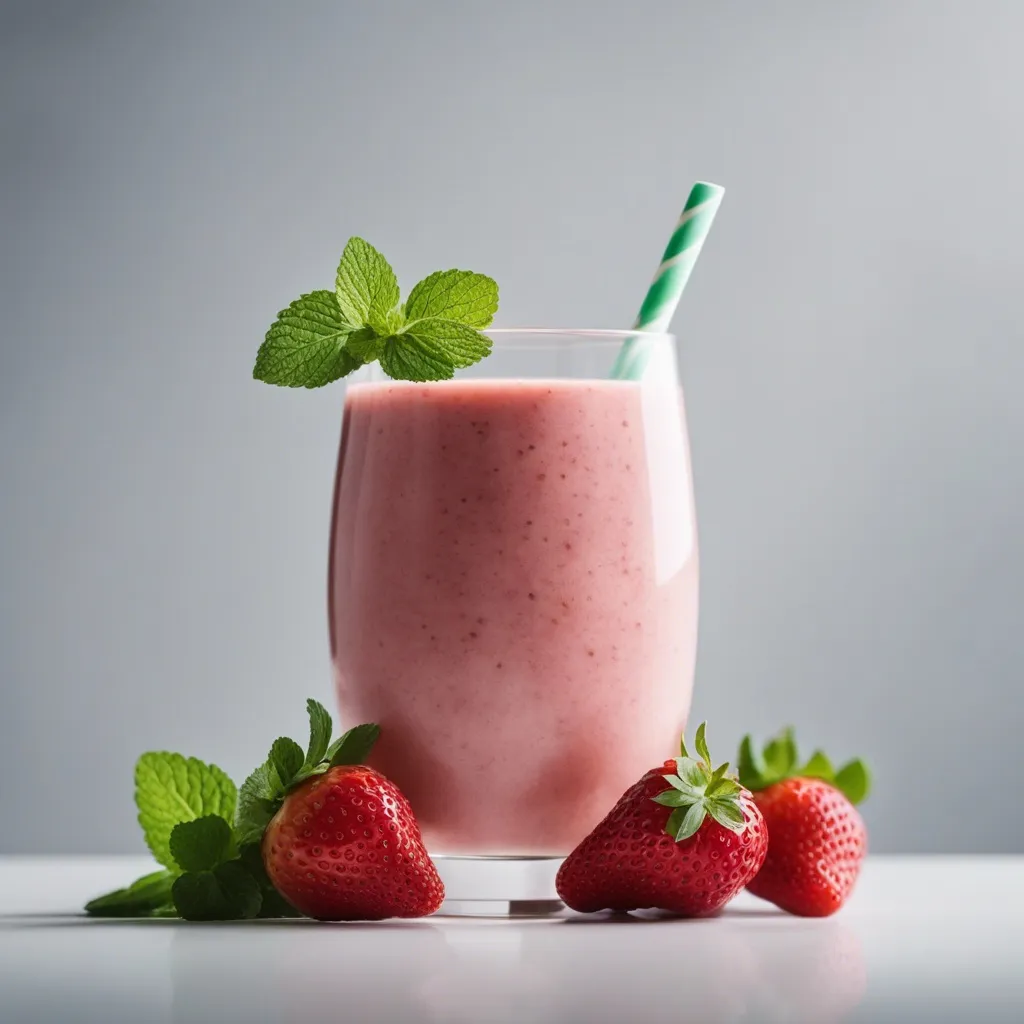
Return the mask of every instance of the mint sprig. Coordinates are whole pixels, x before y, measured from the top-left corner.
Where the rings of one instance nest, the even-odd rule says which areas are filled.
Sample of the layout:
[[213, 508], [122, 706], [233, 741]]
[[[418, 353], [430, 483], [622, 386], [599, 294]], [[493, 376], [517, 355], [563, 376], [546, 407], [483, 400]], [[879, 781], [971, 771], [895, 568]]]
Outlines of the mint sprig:
[[787, 728], [766, 743], [760, 754], [755, 750], [750, 734], [741, 741], [738, 757], [739, 777], [741, 784], [752, 791], [760, 791], [788, 778], [819, 778], [836, 787], [855, 805], [867, 798], [871, 785], [870, 774], [865, 763], [859, 758], [851, 760], [836, 771], [823, 751], [815, 750], [806, 762], [801, 764], [792, 728]]
[[172, 906], [171, 891], [176, 874], [169, 870], [161, 870], [141, 877], [126, 888], [116, 890], [92, 900], [85, 905], [86, 912], [93, 916], [106, 917], [139, 917], [150, 916], [168, 906]]
[[135, 769], [135, 796], [139, 819], [146, 841], [157, 862], [174, 871], [176, 863], [170, 848], [170, 835], [176, 824], [210, 814], [218, 815], [230, 820], [235, 810], [237, 794], [235, 784], [220, 768], [197, 759], [167, 752], [150, 752], [140, 756]]
[[452, 378], [456, 369], [473, 365], [491, 352], [491, 341], [481, 330], [490, 325], [498, 307], [498, 287], [490, 277], [464, 270], [437, 271], [416, 284], [402, 306], [397, 278], [384, 256], [362, 238], [352, 237], [346, 245], [336, 272], [334, 292], [322, 290], [306, 293], [278, 314], [257, 354], [253, 374], [256, 379], [280, 386], [313, 388], [328, 384], [371, 362], [378, 361], [383, 371], [396, 380], [428, 381]]
[[229, 861], [208, 870], [186, 873], [177, 878], [172, 887], [174, 905], [181, 917], [187, 920], [202, 921], [250, 919], [258, 916], [262, 907], [263, 897], [258, 881], [237, 861]]
[[375, 724], [356, 725], [331, 744], [332, 720], [325, 707], [308, 699], [309, 739], [305, 751], [292, 739], [280, 736], [272, 745], [265, 761], [247, 777], [239, 791], [219, 767], [174, 753], [154, 752], [143, 754], [136, 765], [136, 802], [147, 845], [164, 868], [86, 904], [86, 912], [94, 916], [123, 917], [176, 916], [191, 920], [235, 920], [251, 918], [301, 916], [272, 886], [263, 868], [260, 844], [264, 831], [290, 789], [336, 765], [362, 763], [381, 732]]
[[184, 872], [195, 872], [212, 870], [234, 856], [232, 829], [227, 820], [216, 815], [209, 815], [176, 825], [170, 836], [170, 848], [177, 866]]

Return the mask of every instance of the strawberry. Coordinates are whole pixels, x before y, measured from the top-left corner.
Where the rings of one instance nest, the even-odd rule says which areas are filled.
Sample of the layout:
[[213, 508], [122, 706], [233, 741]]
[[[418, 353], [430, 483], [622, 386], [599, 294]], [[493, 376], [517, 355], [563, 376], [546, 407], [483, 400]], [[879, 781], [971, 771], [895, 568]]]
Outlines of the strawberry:
[[603, 910], [624, 911], [655, 908], [694, 918], [715, 914], [753, 878], [763, 862], [769, 842], [764, 821], [749, 792], [727, 774], [728, 763], [712, 771], [703, 723], [697, 730], [695, 744], [700, 760], [690, 757], [682, 741], [681, 755], [648, 772], [622, 796], [610, 813], [571, 853], [558, 872], [555, 886], [562, 900], [572, 909], [583, 912]]
[[833, 914], [842, 906], [855, 886], [867, 848], [867, 830], [855, 805], [867, 795], [870, 783], [866, 766], [859, 760], [851, 761], [836, 772], [822, 751], [815, 752], [806, 764], [800, 766], [791, 729], [767, 744], [761, 759], [755, 756], [749, 735], [742, 741], [739, 757], [740, 782], [754, 792], [754, 800], [766, 820], [770, 838], [767, 857], [755, 878], [748, 885], [749, 891], [791, 913], [802, 916], [824, 917]]
[[373, 769], [362, 765], [339, 765], [306, 780], [290, 792], [267, 827], [262, 840], [263, 864], [274, 887], [298, 910], [320, 920], [374, 920], [392, 917], [419, 917], [437, 912], [444, 898], [444, 886], [425, 848], [410, 804], [395, 784]]
[[238, 789], [217, 766], [170, 752], [146, 752], [136, 765], [136, 801], [147, 844], [164, 868], [87, 903], [86, 913], [108, 917], [161, 916], [203, 921], [310, 916], [325, 919], [377, 919], [392, 916], [416, 917], [436, 912], [444, 898], [443, 885], [424, 847], [410, 804], [395, 785], [364, 764], [381, 731], [376, 723], [356, 724], [331, 743], [333, 723], [328, 710], [311, 698], [306, 703], [310, 736], [305, 750], [287, 735], [275, 739], [265, 760], [250, 773]]

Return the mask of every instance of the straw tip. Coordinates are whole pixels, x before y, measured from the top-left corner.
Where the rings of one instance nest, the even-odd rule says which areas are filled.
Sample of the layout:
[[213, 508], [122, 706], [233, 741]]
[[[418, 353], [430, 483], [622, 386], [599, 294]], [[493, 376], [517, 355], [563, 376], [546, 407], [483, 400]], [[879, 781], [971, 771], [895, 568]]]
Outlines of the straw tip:
[[694, 184], [691, 195], [696, 192], [703, 193], [704, 198], [721, 197], [725, 192], [725, 188], [715, 183], [704, 181], [699, 181]]

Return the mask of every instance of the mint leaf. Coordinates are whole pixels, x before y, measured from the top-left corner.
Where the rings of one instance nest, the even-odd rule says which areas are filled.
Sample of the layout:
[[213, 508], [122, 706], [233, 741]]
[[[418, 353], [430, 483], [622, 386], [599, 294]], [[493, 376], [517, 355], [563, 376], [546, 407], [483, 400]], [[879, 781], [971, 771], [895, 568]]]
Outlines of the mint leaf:
[[455, 364], [445, 351], [444, 346], [428, 338], [421, 338], [409, 332], [387, 337], [378, 359], [383, 370], [394, 379], [421, 382], [450, 379], [454, 376]]
[[304, 764], [304, 755], [300, 746], [293, 740], [287, 737], [280, 737], [273, 742], [268, 760], [274, 765], [281, 785], [286, 789], [291, 783]]
[[178, 823], [213, 814], [230, 821], [235, 813], [237, 794], [234, 784], [221, 769], [194, 758], [186, 758], [177, 753], [151, 752], [140, 756], [135, 769], [135, 798], [138, 809], [138, 819], [149, 847], [157, 861], [174, 872], [178, 870], [169, 845], [171, 831]]
[[172, 890], [173, 902], [180, 916], [188, 920], [223, 920], [228, 918], [231, 913], [231, 909], [212, 871], [180, 875], [175, 881]]
[[498, 286], [494, 280], [484, 275], [462, 270], [437, 271], [415, 285], [406, 303], [405, 312], [408, 320], [416, 320], [429, 317], [439, 317], [482, 329], [491, 323], [498, 306]]
[[180, 869], [185, 872], [212, 870], [232, 855], [232, 833], [230, 825], [221, 817], [214, 815], [207, 815], [192, 821], [179, 823], [171, 832], [169, 842], [170, 851]]
[[420, 342], [444, 353], [455, 367], [466, 367], [472, 365], [491, 353], [492, 345], [491, 338], [469, 326], [455, 321], [435, 317], [426, 319], [422, 319], [408, 325], [398, 337], [413, 337]]
[[364, 327], [351, 333], [346, 340], [345, 346], [347, 354], [360, 365], [379, 359], [380, 354], [383, 349], [386, 338], [379, 335], [371, 327]]
[[176, 879], [172, 888], [173, 901], [180, 915], [187, 920], [201, 921], [222, 920], [235, 920], [255, 917], [259, 912], [262, 901], [260, 886], [248, 871], [236, 860], [222, 865], [211, 871], [188, 872]]
[[151, 915], [170, 901], [172, 884], [175, 876], [171, 871], [161, 870], [141, 877], [126, 888], [115, 890], [88, 902], [84, 909], [89, 915], [104, 917], [139, 917]]
[[259, 884], [238, 860], [226, 863], [215, 869], [214, 876], [221, 888], [237, 917], [245, 919], [255, 917], [261, 909], [262, 897]]
[[262, 898], [260, 909], [257, 915], [260, 919], [281, 918], [301, 918], [306, 916], [293, 906], [274, 888], [270, 886], [261, 890]]
[[347, 243], [336, 272], [336, 296], [343, 318], [354, 327], [369, 325], [379, 333], [388, 334], [391, 330], [388, 315], [399, 303], [399, 287], [393, 270], [381, 253], [361, 238], [353, 237]]
[[304, 916], [287, 902], [276, 890], [266, 872], [263, 861], [260, 843], [250, 843], [241, 847], [239, 853], [239, 862], [256, 881], [261, 890], [263, 902], [259, 913], [259, 917], [299, 917]]
[[328, 290], [306, 293], [280, 313], [270, 328], [258, 352], [253, 374], [255, 379], [280, 386], [313, 388], [323, 386], [352, 372], [359, 364], [345, 349], [345, 343], [354, 328], [343, 320], [336, 296]]
[[276, 769], [268, 760], [262, 764], [249, 775], [243, 783], [238, 796], [238, 807], [235, 823], [236, 834], [239, 843], [257, 842], [261, 840], [266, 827], [276, 812], [279, 800], [284, 791]]
[[239, 852], [239, 861], [259, 885], [262, 896], [262, 902], [257, 916], [261, 918], [287, 918], [304, 917], [302, 913], [295, 908], [275, 889], [266, 873], [262, 858], [260, 843], [252, 843], [242, 846]]
[[864, 762], [859, 759], [855, 759], [845, 765], [836, 772], [834, 784], [853, 804], [857, 804], [866, 798], [870, 790], [870, 775]]
[[330, 766], [363, 764], [380, 734], [380, 728], [377, 724], [368, 723], [355, 726], [349, 730], [334, 744], [330, 753]]
[[239, 861], [258, 883], [262, 887], [271, 885], [269, 877], [266, 873], [262, 857], [261, 844], [255, 842], [242, 845], [239, 849]]
[[309, 718], [310, 735], [303, 767], [305, 769], [313, 768], [324, 759], [329, 745], [333, 724], [331, 716], [322, 704], [313, 699], [307, 699], [306, 705]]

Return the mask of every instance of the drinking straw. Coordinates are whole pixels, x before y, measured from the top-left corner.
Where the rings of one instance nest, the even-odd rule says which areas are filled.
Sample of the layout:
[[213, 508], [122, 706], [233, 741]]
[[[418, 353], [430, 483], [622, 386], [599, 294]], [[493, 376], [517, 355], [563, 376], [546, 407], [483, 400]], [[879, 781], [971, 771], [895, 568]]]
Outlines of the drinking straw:
[[[692, 188], [634, 324], [633, 329], [641, 332], [662, 333], [667, 330], [711, 226], [725, 191], [720, 185], [698, 181]], [[618, 355], [612, 374], [613, 378], [638, 381], [644, 374], [652, 349], [651, 339], [639, 333], [625, 341]]]

